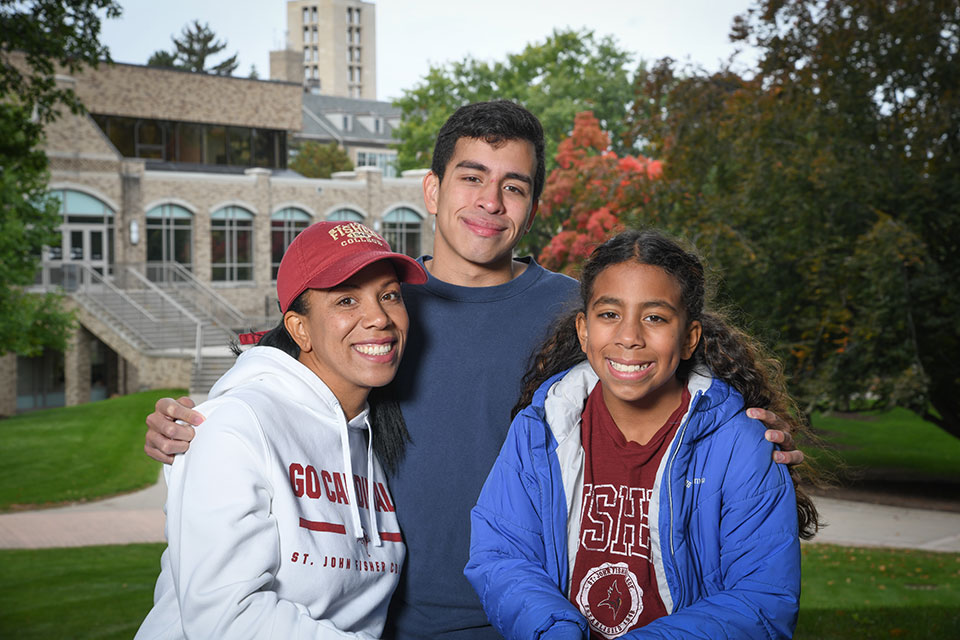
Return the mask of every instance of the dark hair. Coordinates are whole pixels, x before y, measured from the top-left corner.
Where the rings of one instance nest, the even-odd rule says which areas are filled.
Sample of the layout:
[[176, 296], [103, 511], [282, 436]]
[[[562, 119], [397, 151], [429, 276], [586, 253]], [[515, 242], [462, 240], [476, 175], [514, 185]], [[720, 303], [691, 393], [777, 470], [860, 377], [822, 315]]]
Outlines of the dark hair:
[[482, 140], [495, 147], [512, 140], [524, 140], [533, 144], [536, 158], [536, 169], [533, 178], [533, 202], [537, 202], [543, 190], [545, 181], [545, 148], [543, 127], [535, 115], [520, 105], [507, 100], [485, 101], [462, 106], [444, 123], [437, 136], [430, 168], [442, 183], [446, 167], [453, 155], [457, 141], [463, 137]]
[[[707, 286], [704, 268], [699, 258], [663, 234], [650, 230], [626, 230], [596, 247], [583, 266], [580, 278], [581, 308], [562, 317], [553, 325], [551, 333], [533, 358], [530, 368], [523, 378], [523, 389], [520, 400], [514, 409], [514, 416], [532, 401], [534, 392], [550, 377], [586, 359], [581, 349], [575, 324], [577, 315], [586, 311], [597, 277], [608, 267], [631, 261], [661, 268], [674, 278], [681, 287], [681, 295], [688, 322], [699, 321], [702, 326], [701, 338], [692, 356], [678, 367], [677, 376], [685, 381], [693, 369], [703, 366], [738, 391], [744, 397], [744, 407], [758, 407], [771, 410], [787, 423], [792, 434], [807, 436], [806, 443], [814, 440], [800, 410], [788, 393], [780, 362], [769, 354], [757, 341], [733, 326], [722, 313], [706, 309]], [[797, 483], [802, 479], [820, 483], [819, 474], [807, 464], [789, 468], [796, 492], [800, 537], [810, 540], [819, 528], [819, 515], [811, 499]]]
[[[394, 392], [394, 381], [387, 385], [371, 389], [368, 399], [370, 424], [375, 436], [373, 440], [373, 449], [384, 468], [390, 474], [394, 474], [405, 451], [406, 443], [411, 441], [406, 425]], [[264, 334], [256, 344], [278, 349], [295, 359], [299, 359], [300, 347], [288, 332], [282, 319], [278, 325]], [[287, 311], [305, 315], [309, 314], [309, 306], [306, 300], [307, 290], [298, 295], [290, 305]], [[231, 347], [236, 355], [240, 354], [239, 344], [234, 343]]]

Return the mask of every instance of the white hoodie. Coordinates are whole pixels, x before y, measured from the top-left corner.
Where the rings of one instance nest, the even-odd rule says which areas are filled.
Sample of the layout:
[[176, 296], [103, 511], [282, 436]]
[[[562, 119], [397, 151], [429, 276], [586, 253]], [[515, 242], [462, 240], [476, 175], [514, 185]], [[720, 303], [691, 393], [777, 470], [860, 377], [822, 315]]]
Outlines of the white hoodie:
[[188, 451], [164, 469], [168, 486], [166, 533], [168, 547], [162, 557], [154, 604], [136, 638], [373, 638], [381, 635], [390, 598], [398, 581], [405, 550], [383, 470], [366, 441], [373, 443], [366, 410], [348, 423], [336, 397], [313, 372], [293, 358], [272, 347], [254, 347], [245, 352], [212, 389], [209, 400], [197, 408], [206, 417]]

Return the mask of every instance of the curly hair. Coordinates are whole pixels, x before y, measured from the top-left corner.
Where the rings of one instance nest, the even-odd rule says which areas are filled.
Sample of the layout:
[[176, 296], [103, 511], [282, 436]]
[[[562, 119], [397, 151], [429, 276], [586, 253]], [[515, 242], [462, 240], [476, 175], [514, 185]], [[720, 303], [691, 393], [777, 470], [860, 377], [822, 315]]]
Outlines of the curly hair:
[[[688, 322], [699, 321], [702, 326], [701, 338], [692, 356], [679, 364], [677, 377], [685, 382], [692, 370], [705, 366], [716, 377], [726, 382], [743, 396], [744, 406], [764, 408], [777, 414], [795, 437], [805, 437], [804, 442], [815, 441], [805, 419], [787, 390], [781, 363], [766, 351], [760, 343], [733, 325], [721, 312], [707, 309], [707, 283], [703, 264], [697, 256], [663, 234], [650, 230], [626, 230], [596, 247], [582, 267], [580, 281], [580, 308], [561, 317], [553, 324], [548, 337], [534, 355], [523, 379], [523, 388], [520, 399], [513, 410], [513, 416], [530, 403], [536, 390], [549, 378], [585, 360], [586, 356], [581, 349], [576, 327], [576, 316], [585, 312], [597, 277], [608, 267], [631, 261], [660, 268], [673, 277], [681, 288], [681, 298]], [[808, 463], [789, 468], [796, 493], [800, 538], [811, 539], [820, 527], [818, 511], [800, 482], [820, 483], [820, 474]]]

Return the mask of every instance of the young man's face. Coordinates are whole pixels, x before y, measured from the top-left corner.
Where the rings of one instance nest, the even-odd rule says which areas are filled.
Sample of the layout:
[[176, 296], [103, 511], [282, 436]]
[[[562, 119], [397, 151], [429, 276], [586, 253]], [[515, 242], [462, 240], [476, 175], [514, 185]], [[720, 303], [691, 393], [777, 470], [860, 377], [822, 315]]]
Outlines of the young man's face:
[[466, 270], [473, 266], [492, 270], [509, 269], [513, 249], [532, 223], [537, 207], [533, 197], [533, 183], [536, 167], [536, 156], [533, 144], [524, 140], [509, 140], [494, 146], [482, 140], [470, 138], [459, 138], [442, 181], [431, 171], [424, 180], [424, 195], [428, 211], [436, 216], [436, 232], [434, 244], [434, 256], [446, 262], [444, 269]]

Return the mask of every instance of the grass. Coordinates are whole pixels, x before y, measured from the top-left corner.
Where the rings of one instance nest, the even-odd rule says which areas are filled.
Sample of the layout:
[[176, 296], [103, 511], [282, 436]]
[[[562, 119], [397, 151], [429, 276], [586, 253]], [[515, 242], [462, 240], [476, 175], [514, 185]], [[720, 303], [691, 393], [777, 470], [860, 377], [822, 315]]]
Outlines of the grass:
[[904, 550], [853, 548], [819, 544], [803, 545], [803, 575], [800, 617], [795, 637], [799, 640], [826, 639], [927, 639], [960, 638], [960, 554]]
[[[803, 545], [803, 590], [796, 639], [805, 640], [896, 638], [919, 639], [960, 638], [960, 554], [903, 550], [847, 548], [820, 544]], [[0, 421], [0, 453], [6, 463], [0, 468], [0, 510], [9, 510], [12, 505], [43, 504], [90, 499], [137, 489], [155, 482], [159, 466], [143, 456], [143, 419], [159, 397], [181, 395], [179, 390], [157, 390], [64, 409], [39, 411]], [[151, 606], [163, 544], [35, 550], [0, 550], [0, 638], [131, 638]], [[844, 462], [852, 467], [922, 479], [960, 480], [960, 441], [903, 409], [848, 417], [816, 415], [813, 423]]]
[[837, 456], [853, 470], [869, 470], [872, 475], [880, 473], [913, 480], [948, 480], [960, 483], [960, 440], [908, 410], [898, 408], [885, 412], [865, 412], [854, 417], [815, 413], [812, 420], [813, 426]]
[[[848, 548], [831, 545], [811, 544], [803, 546], [803, 586], [797, 640], [861, 640], [899, 638], [910, 640], [960, 638], [960, 554], [881, 549]], [[152, 605], [152, 595], [164, 544], [150, 544], [38, 550], [0, 550], [0, 637], [30, 639], [72, 638], [77, 639], [131, 638]]]
[[33, 550], [0, 550], [0, 638], [37, 639], [131, 639], [152, 605], [153, 589], [159, 574], [159, 559], [165, 544], [139, 544], [132, 545]]
[[136, 490], [156, 482], [160, 466], [143, 454], [144, 419], [153, 409], [156, 399], [166, 396], [179, 397], [183, 390], [164, 389], [148, 391], [67, 408], [45, 409], [0, 420], [0, 474], [0, 512], [20, 508], [24, 505], [43, 505], [86, 500]]

